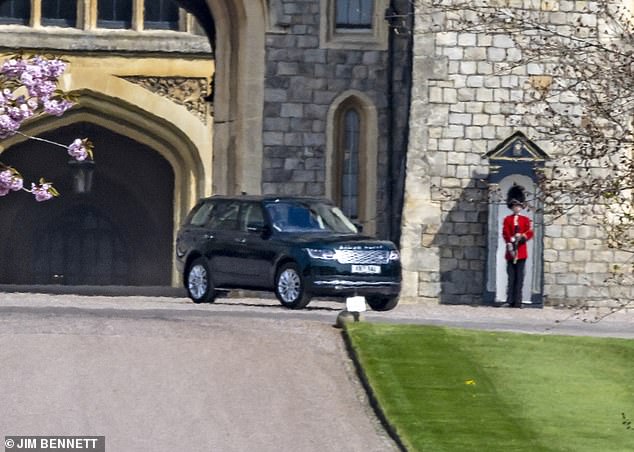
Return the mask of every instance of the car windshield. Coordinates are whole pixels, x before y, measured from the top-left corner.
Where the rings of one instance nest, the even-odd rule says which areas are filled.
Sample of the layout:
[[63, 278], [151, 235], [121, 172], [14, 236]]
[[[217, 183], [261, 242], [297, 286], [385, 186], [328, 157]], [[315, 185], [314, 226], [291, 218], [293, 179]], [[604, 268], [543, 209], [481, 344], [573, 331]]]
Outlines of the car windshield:
[[273, 228], [277, 231], [282, 232], [319, 232], [356, 233], [357, 229], [347, 217], [343, 214], [339, 208], [325, 203], [317, 202], [310, 202], [276, 201], [265, 205], [271, 219]]

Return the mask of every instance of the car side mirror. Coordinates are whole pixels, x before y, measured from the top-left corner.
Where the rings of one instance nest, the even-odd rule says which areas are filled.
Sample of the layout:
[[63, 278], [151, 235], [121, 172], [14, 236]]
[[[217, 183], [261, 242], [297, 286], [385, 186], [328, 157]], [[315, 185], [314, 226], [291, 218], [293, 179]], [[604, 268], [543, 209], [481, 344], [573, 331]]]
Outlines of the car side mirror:
[[362, 224], [357, 222], [353, 222], [353, 224], [357, 229], [359, 233], [363, 232], [363, 226]]

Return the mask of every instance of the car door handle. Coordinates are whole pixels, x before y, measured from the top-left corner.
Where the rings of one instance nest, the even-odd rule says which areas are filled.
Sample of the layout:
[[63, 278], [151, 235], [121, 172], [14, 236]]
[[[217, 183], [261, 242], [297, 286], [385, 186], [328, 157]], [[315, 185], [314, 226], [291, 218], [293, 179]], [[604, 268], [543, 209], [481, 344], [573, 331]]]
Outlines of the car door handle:
[[210, 233], [207, 233], [203, 235], [203, 238], [209, 240], [214, 238], [214, 235]]
[[246, 239], [244, 238], [235, 238], [234, 241], [238, 243], [244, 244], [246, 243]]

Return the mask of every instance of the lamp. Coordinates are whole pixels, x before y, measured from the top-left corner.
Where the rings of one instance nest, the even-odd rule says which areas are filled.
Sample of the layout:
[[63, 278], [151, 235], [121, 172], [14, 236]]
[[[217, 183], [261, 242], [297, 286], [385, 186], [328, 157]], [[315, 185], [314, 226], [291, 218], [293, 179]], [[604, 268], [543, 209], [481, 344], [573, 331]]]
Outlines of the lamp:
[[87, 159], [82, 161], [73, 160], [67, 162], [71, 169], [72, 184], [73, 186], [73, 192], [77, 194], [86, 194], [91, 193], [94, 179], [95, 161]]

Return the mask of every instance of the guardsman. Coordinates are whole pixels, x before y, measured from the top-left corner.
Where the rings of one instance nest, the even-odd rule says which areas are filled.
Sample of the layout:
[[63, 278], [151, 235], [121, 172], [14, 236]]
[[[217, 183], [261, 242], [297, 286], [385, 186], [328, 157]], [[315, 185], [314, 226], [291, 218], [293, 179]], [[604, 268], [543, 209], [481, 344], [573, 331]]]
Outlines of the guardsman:
[[502, 232], [504, 240], [506, 244], [506, 252], [505, 256], [507, 263], [508, 286], [506, 306], [522, 308], [522, 290], [525, 272], [525, 265], [528, 254], [526, 242], [532, 238], [534, 234], [531, 225], [530, 219], [526, 216], [520, 214], [524, 206], [518, 199], [510, 199], [507, 205], [514, 212], [504, 218]]

